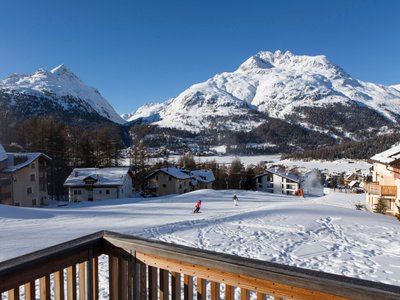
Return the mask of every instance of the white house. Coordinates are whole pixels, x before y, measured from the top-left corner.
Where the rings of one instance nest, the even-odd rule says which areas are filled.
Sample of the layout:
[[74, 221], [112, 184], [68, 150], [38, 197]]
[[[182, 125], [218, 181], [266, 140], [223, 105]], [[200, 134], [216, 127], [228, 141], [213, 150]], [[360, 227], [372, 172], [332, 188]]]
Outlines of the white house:
[[302, 187], [300, 185], [301, 181], [299, 177], [295, 175], [284, 172], [286, 171], [271, 168], [266, 170], [263, 174], [256, 176], [256, 187], [258, 191], [262, 191], [272, 193], [286, 194], [291, 195], [295, 195], [296, 191]]
[[64, 187], [68, 188], [69, 200], [70, 202], [83, 201], [95, 201], [100, 200], [132, 197], [133, 175], [128, 167], [116, 167], [114, 168], [75, 168], [65, 182]]

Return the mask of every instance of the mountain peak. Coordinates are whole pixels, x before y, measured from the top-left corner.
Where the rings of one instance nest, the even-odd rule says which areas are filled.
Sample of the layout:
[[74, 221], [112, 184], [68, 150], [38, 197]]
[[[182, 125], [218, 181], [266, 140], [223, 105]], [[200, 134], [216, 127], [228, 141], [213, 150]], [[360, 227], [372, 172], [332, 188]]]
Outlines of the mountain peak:
[[73, 75], [75, 77], [77, 76], [64, 64], [62, 64], [52, 69], [50, 72], [51, 73], [54, 75], [58, 76]]

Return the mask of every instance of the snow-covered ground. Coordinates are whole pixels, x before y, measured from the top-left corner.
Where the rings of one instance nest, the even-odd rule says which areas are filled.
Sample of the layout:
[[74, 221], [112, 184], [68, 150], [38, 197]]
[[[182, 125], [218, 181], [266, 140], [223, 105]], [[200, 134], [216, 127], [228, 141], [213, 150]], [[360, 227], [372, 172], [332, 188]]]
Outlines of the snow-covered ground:
[[[366, 195], [334, 192], [322, 197], [308, 198], [302, 199], [298, 197], [258, 192], [226, 190], [222, 191], [203, 190], [181, 195], [173, 195], [149, 199], [138, 198], [71, 204], [67, 206], [32, 209], [0, 205], [0, 261], [1, 261], [103, 229], [205, 249], [247, 257], [376, 281], [400, 286], [400, 238], [399, 223], [396, 218], [363, 211], [356, 211], [353, 205], [359, 201], [363, 202]], [[193, 214], [193, 206], [199, 198], [203, 203], [200, 214]], [[234, 206], [231, 198], [235, 192], [239, 198], [239, 206]], [[107, 295], [107, 284], [101, 284], [102, 295]]]

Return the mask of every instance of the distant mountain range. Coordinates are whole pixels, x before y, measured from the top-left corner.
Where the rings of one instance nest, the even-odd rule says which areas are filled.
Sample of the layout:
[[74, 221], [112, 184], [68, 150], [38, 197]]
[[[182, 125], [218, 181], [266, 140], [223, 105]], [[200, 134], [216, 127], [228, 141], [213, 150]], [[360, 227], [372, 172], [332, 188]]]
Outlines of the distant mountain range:
[[176, 97], [160, 103], [146, 104], [134, 112], [119, 116], [105, 98], [95, 89], [86, 85], [72, 72], [66, 66], [62, 65], [50, 71], [40, 69], [31, 75], [22, 75], [14, 74], [0, 81], [0, 111], [9, 112], [21, 119], [37, 116], [41, 117], [54, 116], [67, 122], [73, 122], [77, 120], [81, 123], [98, 120], [117, 123], [124, 126], [125, 130], [135, 126], [133, 133], [148, 141], [153, 147], [182, 148], [189, 144], [202, 150], [221, 145], [233, 145], [228, 149], [255, 149], [259, 152], [268, 151], [302, 150], [342, 143], [344, 141], [360, 141], [379, 135], [399, 132], [400, 110], [400, 85], [386, 86], [357, 80], [323, 56], [300, 56], [281, 51], [271, 52], [263, 51], [249, 58], [234, 71], [218, 74], [204, 82], [193, 85]]
[[17, 117], [26, 118], [34, 116], [42, 116], [44, 117], [52, 115], [68, 121], [78, 118], [87, 120], [98, 117], [107, 119], [119, 124], [126, 123], [115, 111], [105, 98], [94, 88], [88, 86], [84, 83], [71, 71], [65, 65], [61, 65], [50, 71], [40, 69], [31, 75], [24, 75], [14, 74], [0, 81], [0, 105], [3, 109], [7, 109], [14, 113]]

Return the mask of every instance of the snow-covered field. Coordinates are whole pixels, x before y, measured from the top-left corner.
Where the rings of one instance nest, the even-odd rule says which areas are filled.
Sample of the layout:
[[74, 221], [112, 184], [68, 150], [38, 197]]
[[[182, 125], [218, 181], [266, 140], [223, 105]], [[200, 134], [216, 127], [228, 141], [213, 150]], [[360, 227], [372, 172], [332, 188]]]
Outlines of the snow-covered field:
[[[399, 223], [396, 218], [354, 209], [354, 204], [364, 200], [364, 195], [334, 192], [322, 197], [302, 199], [298, 197], [258, 192], [223, 190], [225, 191], [202, 190], [186, 194], [147, 199], [138, 198], [74, 204], [63, 207], [53, 207], [34, 209], [0, 206], [0, 261], [1, 261], [103, 229], [205, 249], [296, 266], [396, 285], [400, 285], [400, 238]], [[193, 206], [198, 199], [202, 199], [203, 205], [200, 214], [193, 214]], [[234, 192], [239, 196], [239, 206], [234, 206], [231, 199]], [[107, 284], [101, 284], [102, 295], [107, 295]]]

